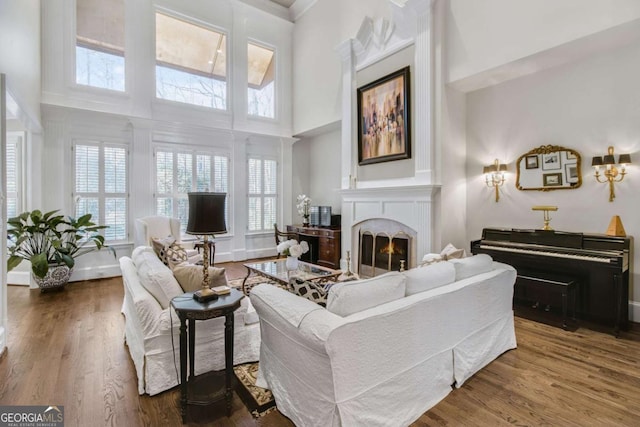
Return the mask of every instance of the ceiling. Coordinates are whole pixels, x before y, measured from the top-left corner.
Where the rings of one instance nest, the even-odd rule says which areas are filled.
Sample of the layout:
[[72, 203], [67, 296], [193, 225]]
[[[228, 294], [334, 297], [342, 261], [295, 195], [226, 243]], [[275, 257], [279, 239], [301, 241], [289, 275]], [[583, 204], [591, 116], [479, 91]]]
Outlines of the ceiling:
[[296, 1], [294, 0], [271, 0], [272, 2], [280, 5], [284, 7], [288, 8]]

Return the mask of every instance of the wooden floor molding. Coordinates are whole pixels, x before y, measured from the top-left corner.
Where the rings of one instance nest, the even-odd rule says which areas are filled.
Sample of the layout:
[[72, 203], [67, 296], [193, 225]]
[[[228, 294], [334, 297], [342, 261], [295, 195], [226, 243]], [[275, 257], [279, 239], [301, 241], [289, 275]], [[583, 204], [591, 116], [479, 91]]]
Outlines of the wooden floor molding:
[[[64, 405], [66, 426], [181, 426], [177, 387], [154, 397], [138, 396], [135, 370], [123, 340], [124, 320], [120, 312], [123, 295], [121, 278], [71, 283], [61, 292], [42, 293], [20, 286], [8, 286], [8, 351], [0, 360], [0, 405]], [[616, 338], [611, 335], [582, 328], [574, 332], [516, 317], [517, 349], [503, 354], [415, 422], [414, 426], [637, 426], [640, 422], [640, 325]], [[292, 426], [290, 422], [276, 411], [255, 421], [235, 394], [231, 418], [225, 417], [223, 408], [212, 408], [189, 425], [208, 426]], [[244, 277], [245, 271], [240, 263], [226, 264], [229, 279]]]

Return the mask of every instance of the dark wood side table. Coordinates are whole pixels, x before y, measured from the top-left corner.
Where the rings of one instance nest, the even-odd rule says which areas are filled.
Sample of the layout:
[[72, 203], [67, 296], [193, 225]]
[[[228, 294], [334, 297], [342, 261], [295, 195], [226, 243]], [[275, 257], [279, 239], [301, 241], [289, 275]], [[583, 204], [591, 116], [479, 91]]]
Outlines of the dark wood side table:
[[[227, 415], [231, 415], [234, 341], [234, 311], [239, 308], [244, 294], [237, 290], [232, 288], [229, 294], [221, 296], [217, 299], [205, 303], [201, 303], [193, 299], [193, 293], [188, 293], [172, 298], [171, 305], [175, 310], [180, 320], [180, 343], [181, 407], [182, 422], [186, 423], [187, 411], [187, 405], [191, 404], [198, 405], [208, 405], [224, 398], [226, 399]], [[224, 348], [225, 352], [225, 380], [223, 389], [203, 392], [194, 391], [190, 393], [189, 388], [196, 383], [194, 364], [195, 360], [195, 321], [210, 319], [221, 316], [225, 316]], [[187, 379], [187, 365], [189, 369], [189, 376]]]

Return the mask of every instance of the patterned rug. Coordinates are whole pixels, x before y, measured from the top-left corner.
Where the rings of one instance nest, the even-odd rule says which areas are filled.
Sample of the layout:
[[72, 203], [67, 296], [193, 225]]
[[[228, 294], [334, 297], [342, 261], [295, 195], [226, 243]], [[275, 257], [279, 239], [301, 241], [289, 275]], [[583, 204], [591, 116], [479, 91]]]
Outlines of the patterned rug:
[[270, 390], [259, 387], [255, 385], [259, 364], [255, 362], [234, 366], [234, 372], [238, 380], [237, 393], [247, 408], [254, 418], [263, 417], [276, 409], [275, 401]]
[[[248, 278], [245, 286], [247, 290], [247, 295], [253, 287], [259, 284], [264, 283], [268, 283], [287, 289], [282, 285], [274, 282], [262, 276], [253, 275]], [[237, 289], [242, 290], [242, 285], [244, 278], [237, 279], [233, 279], [228, 281], [228, 285]]]

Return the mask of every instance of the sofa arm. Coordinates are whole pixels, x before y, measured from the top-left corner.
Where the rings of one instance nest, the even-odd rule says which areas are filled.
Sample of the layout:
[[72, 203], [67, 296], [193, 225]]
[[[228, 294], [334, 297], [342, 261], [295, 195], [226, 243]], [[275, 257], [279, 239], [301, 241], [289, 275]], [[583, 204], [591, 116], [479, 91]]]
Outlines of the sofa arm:
[[[250, 295], [251, 302], [259, 316], [261, 323], [265, 322], [293, 342], [297, 342], [301, 346], [311, 349], [315, 352], [326, 354], [326, 340], [332, 330], [346, 322], [343, 318], [332, 313], [317, 304], [270, 284], [261, 284], [252, 289]], [[268, 340], [270, 335], [262, 337], [263, 341]]]

